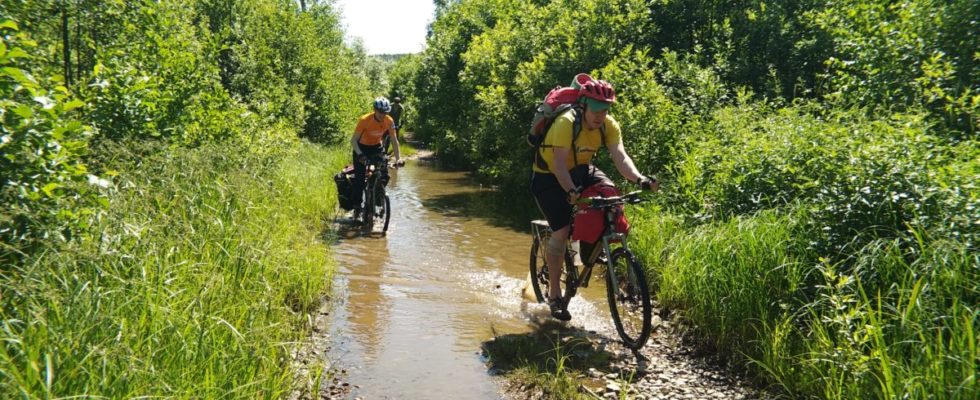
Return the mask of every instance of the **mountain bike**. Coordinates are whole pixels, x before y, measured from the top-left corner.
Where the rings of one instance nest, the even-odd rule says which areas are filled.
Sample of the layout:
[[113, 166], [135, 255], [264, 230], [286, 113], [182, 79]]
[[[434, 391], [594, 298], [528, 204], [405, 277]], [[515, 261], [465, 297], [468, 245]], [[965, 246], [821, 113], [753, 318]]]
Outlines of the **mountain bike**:
[[366, 182], [364, 188], [364, 202], [362, 227], [366, 230], [373, 230], [376, 223], [383, 222], [382, 234], [386, 234], [388, 229], [391, 215], [391, 208], [390, 199], [386, 191], [387, 184], [390, 181], [388, 156], [383, 153], [378, 155], [369, 157], [366, 161], [366, 172], [365, 170]]
[[[574, 263], [575, 252], [572, 248], [570, 239], [566, 246], [564, 261], [565, 267], [561, 276], [561, 283], [564, 287], [563, 301], [565, 305], [575, 296], [579, 287], [588, 287], [593, 266], [603, 266], [605, 270], [607, 297], [613, 322], [625, 345], [632, 349], [639, 349], [647, 342], [652, 329], [652, 305], [645, 271], [628, 246], [628, 234], [615, 232], [615, 218], [618, 207], [628, 204], [636, 204], [646, 201], [637, 191], [621, 196], [579, 199], [579, 207], [599, 209], [604, 213], [601, 240], [593, 244], [580, 243], [582, 265], [580, 270]], [[550, 286], [545, 250], [552, 231], [545, 220], [533, 220], [532, 225], [533, 238], [530, 255], [530, 271], [532, 287], [538, 302], [544, 302]]]

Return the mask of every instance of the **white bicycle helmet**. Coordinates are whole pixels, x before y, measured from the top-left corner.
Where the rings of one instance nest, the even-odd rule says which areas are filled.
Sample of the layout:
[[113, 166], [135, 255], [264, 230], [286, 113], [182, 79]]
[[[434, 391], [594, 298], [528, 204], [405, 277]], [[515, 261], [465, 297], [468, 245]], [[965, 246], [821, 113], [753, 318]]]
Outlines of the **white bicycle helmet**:
[[387, 113], [391, 111], [391, 105], [388, 99], [384, 97], [379, 97], [374, 100], [373, 104], [374, 110], [381, 111]]

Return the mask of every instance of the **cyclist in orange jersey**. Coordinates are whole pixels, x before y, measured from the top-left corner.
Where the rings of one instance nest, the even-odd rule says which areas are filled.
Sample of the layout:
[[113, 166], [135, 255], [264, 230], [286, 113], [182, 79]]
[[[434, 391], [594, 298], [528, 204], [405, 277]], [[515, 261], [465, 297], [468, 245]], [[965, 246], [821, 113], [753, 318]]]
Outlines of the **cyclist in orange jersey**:
[[366, 162], [368, 158], [382, 153], [382, 142], [386, 136], [390, 139], [394, 149], [395, 165], [399, 165], [400, 155], [399, 143], [394, 128], [394, 121], [388, 114], [391, 110], [391, 104], [386, 97], [377, 97], [373, 103], [374, 111], [361, 117], [356, 126], [351, 140], [353, 151], [352, 155], [355, 175], [352, 185], [352, 198], [354, 206], [354, 219], [359, 219], [362, 205], [366, 171]]

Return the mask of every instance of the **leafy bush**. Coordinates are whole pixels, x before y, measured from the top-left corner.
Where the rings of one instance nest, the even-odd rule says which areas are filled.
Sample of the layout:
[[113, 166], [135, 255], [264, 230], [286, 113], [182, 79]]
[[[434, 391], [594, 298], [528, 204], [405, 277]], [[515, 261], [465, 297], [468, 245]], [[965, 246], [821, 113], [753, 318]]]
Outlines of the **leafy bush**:
[[[588, 72], [614, 83], [619, 95], [612, 111], [624, 129], [627, 149], [643, 172], [659, 173], [663, 183], [658, 206], [667, 213], [641, 216], [636, 235], [645, 260], [661, 278], [664, 300], [681, 311], [701, 340], [734, 357], [749, 356], [760, 375], [793, 395], [838, 398], [893, 397], [906, 393], [971, 399], [978, 392], [970, 374], [975, 370], [976, 311], [968, 305], [976, 304], [975, 256], [980, 218], [980, 149], [975, 141], [977, 97], [975, 1], [791, 1], [782, 3], [677, 1], [663, 2], [610, 1], [516, 2], [504, 0], [472, 0], [442, 4], [416, 76], [415, 94], [420, 98], [420, 136], [432, 143], [442, 157], [514, 192], [525, 193], [529, 152], [521, 139], [535, 104], [554, 85], [565, 85], [576, 72]], [[902, 309], [929, 285], [940, 285], [951, 314], [931, 305], [912, 321]], [[599, 165], [611, 173], [609, 158], [599, 156]], [[928, 350], [909, 357], [914, 345]], [[643, 230], [644, 223], [654, 223], [659, 230]]]
[[904, 109], [924, 106], [931, 110], [934, 118], [951, 128], [946, 134], [956, 140], [975, 136], [980, 124], [980, 92], [978, 60], [974, 51], [980, 46], [980, 33], [968, 15], [980, 14], [980, 3], [968, 0], [938, 2], [926, 0], [883, 1], [847, 0], [828, 3], [825, 7], [809, 14], [813, 24], [828, 31], [836, 50], [827, 58], [829, 87], [825, 92], [828, 96], [847, 103], [886, 109]]
[[691, 214], [721, 217], [750, 213], [801, 201], [814, 205], [815, 219], [823, 232], [823, 245], [826, 250], [843, 253], [861, 248], [868, 240], [894, 236], [912, 226], [923, 228], [934, 234], [972, 244], [977, 241], [978, 227], [969, 221], [978, 218], [975, 180], [977, 163], [964, 154], [977, 154], [974, 145], [946, 147], [920, 115], [900, 115], [878, 120], [866, 118], [860, 110], [809, 113], [797, 108], [772, 109], [753, 104], [718, 109], [709, 130], [689, 143], [689, 149], [675, 166], [679, 187], [675, 201]]
[[88, 207], [98, 199], [97, 189], [85, 185], [90, 182], [99, 185], [104, 181], [89, 173], [83, 159], [86, 155], [92, 130], [77, 120], [77, 113], [72, 111], [85, 104], [72, 96], [65, 87], [43, 76], [37, 77], [23, 65], [30, 65], [35, 43], [19, 31], [16, 22], [4, 21], [0, 24], [0, 133], [0, 203], [4, 204], [4, 210], [0, 214], [0, 263], [6, 264], [31, 252], [33, 247], [45, 241], [55, 241], [67, 238], [86, 221], [85, 216], [91, 211]]

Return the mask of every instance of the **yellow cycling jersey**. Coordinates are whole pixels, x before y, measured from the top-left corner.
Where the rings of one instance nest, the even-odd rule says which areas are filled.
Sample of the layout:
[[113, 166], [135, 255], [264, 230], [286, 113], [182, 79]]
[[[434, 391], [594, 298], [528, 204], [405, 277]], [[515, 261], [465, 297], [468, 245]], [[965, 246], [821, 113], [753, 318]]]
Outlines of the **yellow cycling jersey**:
[[[538, 154], [549, 167], [552, 165], [554, 147], [573, 149], [572, 144], [574, 117], [573, 112], [566, 112], [556, 118], [546, 135]], [[576, 151], [574, 158], [570, 157], [567, 167], [569, 171], [577, 165], [589, 164], [602, 143], [602, 134], [600, 129], [588, 129], [583, 120], [581, 130], [575, 144]], [[604, 122], [605, 134], [605, 146], [608, 148], [622, 142], [620, 126], [611, 115], [607, 115]], [[542, 169], [535, 163], [532, 170], [541, 173], [551, 173], [551, 171]]]

